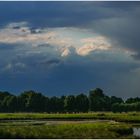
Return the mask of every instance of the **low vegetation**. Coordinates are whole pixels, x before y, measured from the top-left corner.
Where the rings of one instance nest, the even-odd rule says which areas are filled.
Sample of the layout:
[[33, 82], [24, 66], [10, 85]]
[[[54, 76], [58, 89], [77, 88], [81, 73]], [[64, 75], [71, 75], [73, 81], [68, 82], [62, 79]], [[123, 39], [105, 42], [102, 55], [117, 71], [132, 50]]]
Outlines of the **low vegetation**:
[[81, 120], [111, 120], [119, 122], [127, 122], [136, 123], [140, 123], [140, 113], [136, 112], [124, 113], [120, 113], [104, 112], [96, 112], [92, 113], [77, 113], [65, 114], [59, 113], [55, 114], [41, 113], [0, 113], [0, 121], [13, 120], [76, 120], [74, 121]]
[[124, 122], [129, 122], [136, 123], [140, 122], [140, 113], [136, 112], [124, 113], [99, 112], [98, 112], [94, 113], [83, 113], [59, 114], [37, 113], [0, 113], [0, 138], [61, 138], [87, 138], [102, 138], [100, 139], [110, 138], [114, 139], [115, 138], [134, 138], [133, 133], [132, 124]]
[[77, 124], [73, 124], [69, 123], [69, 124], [46, 125], [32, 126], [33, 125], [25, 126], [4, 126], [0, 126], [0, 138], [60, 138], [58, 139], [67, 138], [90, 138], [134, 138], [134, 136], [132, 136], [133, 132], [132, 128], [128, 125], [117, 123], [119, 124], [115, 124], [110, 122], [103, 123], [97, 122], [98, 123], [94, 123], [88, 124], [90, 123]]

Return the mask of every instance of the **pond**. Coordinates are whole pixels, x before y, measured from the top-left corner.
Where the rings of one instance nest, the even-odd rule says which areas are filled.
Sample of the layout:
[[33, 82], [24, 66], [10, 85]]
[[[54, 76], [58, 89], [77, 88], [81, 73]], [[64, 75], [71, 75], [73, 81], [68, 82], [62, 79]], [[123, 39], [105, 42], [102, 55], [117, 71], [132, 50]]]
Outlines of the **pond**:
[[104, 122], [110, 122], [114, 123], [112, 122], [116, 123], [115, 121], [105, 120], [87, 120], [81, 121], [83, 120], [79, 121], [81, 120], [76, 121], [72, 121], [71, 119], [71, 121], [67, 120], [69, 121], [65, 121], [61, 120], [62, 121], [58, 120], [60, 121], [54, 120], [56, 121], [52, 120], [4, 120], [6, 121], [1, 121], [0, 124], [0, 126], [11, 125], [9, 126], [14, 125], [18, 126], [21, 125], [19, 126], [26, 125], [51, 125], [64, 124], [68, 124], [72, 123], [70, 124], [74, 123], [72, 124], [76, 123], [80, 124], [78, 123], [89, 123]]

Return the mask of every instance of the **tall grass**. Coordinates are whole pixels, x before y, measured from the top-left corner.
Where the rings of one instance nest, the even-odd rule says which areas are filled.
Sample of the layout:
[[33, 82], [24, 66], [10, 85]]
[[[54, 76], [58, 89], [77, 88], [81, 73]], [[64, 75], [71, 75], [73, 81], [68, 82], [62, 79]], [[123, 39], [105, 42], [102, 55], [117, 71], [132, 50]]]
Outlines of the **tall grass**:
[[68, 124], [50, 125], [31, 126], [8, 126], [0, 127], [0, 138], [46, 138], [44, 139], [51, 138], [57, 138], [61, 139], [66, 138], [66, 139], [79, 138], [87, 138], [85, 139], [92, 138], [101, 138], [99, 139], [106, 138], [125, 138], [125, 137], [129, 138], [133, 138], [132, 135], [133, 131], [131, 127], [129, 125], [118, 123], [117, 124], [111, 123], [110, 122], [106, 123], [96, 122], [98, 123], [88, 124], [90, 123], [84, 124]]
[[133, 122], [140, 123], [140, 113], [136, 112], [130, 113], [119, 113], [103, 112], [105, 113], [99, 112], [95, 112], [97, 113], [85, 113], [69, 114], [55, 114], [39, 113], [0, 113], [0, 118], [1, 122], [3, 120], [27, 120], [34, 119], [38, 120], [43, 119], [41, 120], [46, 119], [51, 119], [66, 120], [70, 120], [87, 119], [95, 119], [114, 120], [120, 122]]

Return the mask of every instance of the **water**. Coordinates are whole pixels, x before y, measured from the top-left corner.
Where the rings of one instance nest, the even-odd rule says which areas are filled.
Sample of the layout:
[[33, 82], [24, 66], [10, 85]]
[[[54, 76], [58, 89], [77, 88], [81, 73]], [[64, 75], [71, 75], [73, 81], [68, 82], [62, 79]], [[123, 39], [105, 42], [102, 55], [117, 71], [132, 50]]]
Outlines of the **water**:
[[134, 127], [133, 130], [133, 135], [139, 137], [140, 137], [140, 127]]
[[71, 119], [71, 121], [67, 120], [68, 121], [63, 120], [65, 121], [61, 120], [57, 121], [58, 120], [7, 120], [0, 122], [0, 126], [11, 125], [9, 126], [14, 125], [16, 126], [19, 125], [17, 126], [22, 125], [20, 126], [25, 125], [52, 125], [65, 124], [69, 124], [69, 123], [73, 124], [78, 123], [78, 124], [85, 123], [89, 123], [104, 122], [109, 122], [116, 123], [115, 121], [105, 120], [86, 120], [82, 121], [84, 120], [79, 121], [81, 120], [76, 121], [72, 121]]

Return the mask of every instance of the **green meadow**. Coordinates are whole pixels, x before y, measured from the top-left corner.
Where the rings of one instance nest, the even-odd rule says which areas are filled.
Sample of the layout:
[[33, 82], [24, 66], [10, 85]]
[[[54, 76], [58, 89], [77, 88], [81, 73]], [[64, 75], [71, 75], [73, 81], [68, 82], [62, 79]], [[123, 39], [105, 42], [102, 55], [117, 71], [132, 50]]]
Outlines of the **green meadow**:
[[55, 114], [41, 113], [0, 113], [0, 120], [28, 120], [33, 119], [37, 120], [42, 119], [53, 120], [79, 120], [94, 119], [109, 120], [113, 120], [119, 122], [125, 122], [136, 123], [140, 123], [140, 113], [136, 112], [120, 113], [104, 112], [97, 112], [95, 113], [70, 113], [66, 114], [60, 113]]
[[54, 138], [61, 138], [59, 139], [66, 138], [71, 138], [69, 139], [76, 138], [101, 138], [99, 139], [110, 138], [114, 139], [117, 138], [139, 138], [133, 135], [133, 125], [135, 124], [139, 125], [140, 119], [140, 113], [135, 112], [125, 113], [121, 113], [101, 112], [97, 112], [95, 113], [83, 113], [59, 114], [37, 113], [1, 113], [0, 116], [0, 138]]
[[11, 125], [7, 123], [7, 124], [0, 126], [0, 138], [61, 138], [59, 139], [66, 138], [71, 138], [69, 139], [76, 138], [134, 138], [132, 134], [133, 132], [132, 128], [128, 125], [117, 123], [119, 124], [115, 124], [110, 122], [102, 123], [104, 122], [88, 123], [75, 123], [67, 122], [69, 123], [53, 124], [48, 125], [42, 124], [36, 125], [27, 123], [26, 125], [21, 125], [23, 124], [17, 125], [16, 124]]

